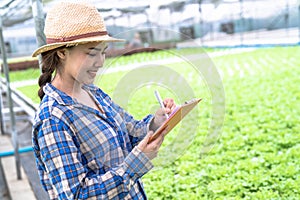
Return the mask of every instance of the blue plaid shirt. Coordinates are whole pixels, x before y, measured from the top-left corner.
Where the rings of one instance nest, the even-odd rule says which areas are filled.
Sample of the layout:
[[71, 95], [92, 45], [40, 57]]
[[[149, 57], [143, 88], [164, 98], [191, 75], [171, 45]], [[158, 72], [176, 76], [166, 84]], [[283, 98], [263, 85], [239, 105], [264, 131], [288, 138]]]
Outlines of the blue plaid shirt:
[[48, 192], [50, 199], [147, 199], [140, 178], [153, 167], [151, 161], [136, 147], [137, 143], [143, 139], [149, 129], [149, 125], [154, 115], [149, 115], [142, 120], [137, 121], [123, 109], [113, 102], [108, 95], [98, 88], [92, 85], [85, 85], [84, 89], [89, 92], [104, 111], [104, 114], [94, 109], [84, 105], [57, 89], [52, 84], [47, 84], [44, 88], [45, 96], [42, 101], [35, 118], [35, 122], [33, 126], [33, 146], [39, 175], [44, 189]]

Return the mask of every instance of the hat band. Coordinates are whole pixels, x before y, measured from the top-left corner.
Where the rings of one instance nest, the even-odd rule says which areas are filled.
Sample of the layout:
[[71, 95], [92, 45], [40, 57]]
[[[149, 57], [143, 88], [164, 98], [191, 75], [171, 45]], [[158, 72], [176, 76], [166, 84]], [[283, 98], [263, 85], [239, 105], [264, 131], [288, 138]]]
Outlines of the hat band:
[[106, 31], [100, 31], [98, 32], [87, 33], [79, 35], [78, 35], [62, 38], [47, 38], [46, 40], [47, 44], [50, 44], [60, 42], [67, 42], [79, 39], [88, 37], [99, 36], [108, 35], [108, 32]]

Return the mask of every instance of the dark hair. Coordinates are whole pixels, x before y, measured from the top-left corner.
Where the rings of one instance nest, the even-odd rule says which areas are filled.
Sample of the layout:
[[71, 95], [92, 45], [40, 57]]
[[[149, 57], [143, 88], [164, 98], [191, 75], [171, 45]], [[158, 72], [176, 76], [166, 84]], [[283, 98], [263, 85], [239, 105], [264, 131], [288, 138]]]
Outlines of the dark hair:
[[43, 88], [46, 84], [52, 81], [52, 75], [54, 71], [58, 69], [61, 65], [61, 61], [58, 55], [57, 56], [57, 51], [61, 49], [66, 48], [64, 47], [61, 48], [55, 49], [41, 54], [42, 58], [42, 67], [41, 74], [38, 81], [39, 87], [38, 95], [41, 101], [45, 94]]

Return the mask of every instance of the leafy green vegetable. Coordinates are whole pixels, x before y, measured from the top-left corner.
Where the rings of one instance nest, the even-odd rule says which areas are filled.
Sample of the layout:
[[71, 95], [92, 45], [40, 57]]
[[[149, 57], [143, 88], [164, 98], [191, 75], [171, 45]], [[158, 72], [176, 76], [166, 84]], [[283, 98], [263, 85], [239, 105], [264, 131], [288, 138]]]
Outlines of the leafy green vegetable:
[[[212, 150], [205, 156], [201, 156], [200, 152], [207, 133], [211, 118], [211, 96], [205, 83], [186, 62], [174, 63], [167, 66], [184, 76], [196, 95], [205, 99], [199, 104], [200, 112], [198, 117], [200, 123], [192, 142], [176, 157], [169, 163], [163, 162], [175, 153], [180, 144], [173, 144], [180, 131], [176, 130], [166, 136], [160, 155], [154, 162], [157, 167], [143, 177], [144, 184], [149, 199], [263, 199], [300, 199], [300, 110], [299, 104], [300, 100], [300, 88], [298, 84], [300, 75], [300, 46], [288, 47], [260, 48], [252, 51], [234, 54], [226, 54], [226, 49], [223, 56], [213, 57], [212, 61], [221, 74], [226, 96], [226, 114], [222, 134]], [[148, 113], [155, 110], [153, 105], [157, 105], [152, 90], [157, 89], [161, 91], [162, 96], [170, 96], [181, 103], [176, 95], [171, 91], [158, 85], [140, 88], [131, 94], [127, 108], [136, 118], [140, 118]], [[126, 72], [119, 72], [101, 76], [100, 87], [113, 96], [118, 83], [126, 74]], [[116, 65], [120, 63], [129, 64], [134, 60], [155, 59], [172, 56], [167, 52], [156, 52], [152, 54], [139, 54], [124, 58], [120, 58]], [[27, 96], [32, 97], [32, 90], [37, 90], [35, 85], [33, 88], [20, 88], [24, 93], [28, 89]], [[202, 50], [188, 49], [185, 55], [202, 52]], [[195, 63], [200, 65], [203, 61], [200, 57]]]

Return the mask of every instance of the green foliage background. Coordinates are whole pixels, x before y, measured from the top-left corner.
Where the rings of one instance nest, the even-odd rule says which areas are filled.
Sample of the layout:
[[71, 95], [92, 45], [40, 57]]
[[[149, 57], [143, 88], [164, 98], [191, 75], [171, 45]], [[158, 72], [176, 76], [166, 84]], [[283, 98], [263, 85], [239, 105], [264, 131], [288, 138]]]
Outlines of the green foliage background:
[[[287, 47], [261, 48], [247, 52], [231, 54], [226, 54], [226, 49], [224, 55], [212, 58], [212, 61], [221, 74], [226, 97], [226, 112], [222, 135], [208, 154], [200, 156], [200, 151], [207, 133], [211, 115], [211, 96], [204, 81], [194, 82], [200, 78], [196, 75], [191, 77], [191, 68], [184, 67], [184, 63], [173, 63], [168, 66], [186, 76], [196, 95], [205, 99], [199, 104], [200, 112], [198, 118], [200, 122], [198, 130], [194, 137], [192, 142], [179, 158], [163, 166], [159, 157], [155, 162], [158, 166], [143, 177], [143, 180], [149, 199], [259, 199], [300, 199], [300, 108], [299, 104], [300, 94], [299, 82], [300, 78], [300, 46]], [[133, 94], [127, 109], [139, 119], [150, 111], [144, 105], [154, 105], [153, 89], [159, 89], [163, 96], [169, 96], [177, 98], [172, 92], [158, 86], [154, 86], [147, 88], [143, 88]], [[118, 81], [125, 72], [104, 75], [100, 85], [111, 96]], [[153, 59], [168, 57], [165, 52], [150, 54], [135, 55], [134, 59], [142, 61], [148, 55]], [[32, 94], [37, 90], [37, 86], [28, 86], [18, 88], [38, 103], [37, 98]], [[171, 133], [165, 138], [164, 148], [171, 145], [176, 133]], [[129, 63], [134, 57], [120, 58], [123, 63]], [[184, 55], [200, 52], [190, 48]], [[169, 155], [162, 149], [163, 157]], [[201, 63], [201, 58], [197, 62]]]

